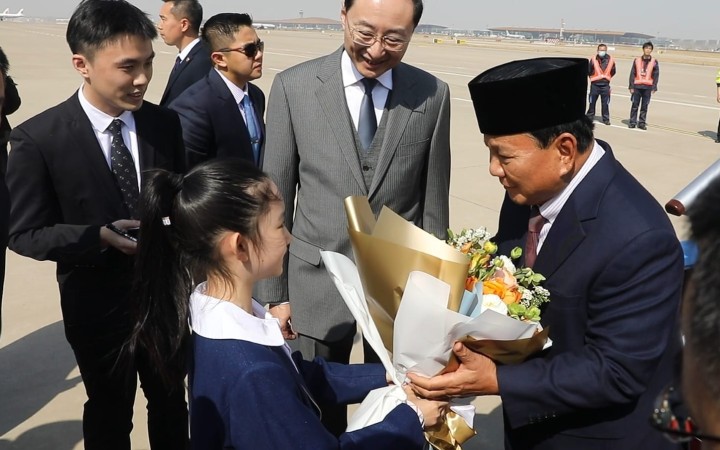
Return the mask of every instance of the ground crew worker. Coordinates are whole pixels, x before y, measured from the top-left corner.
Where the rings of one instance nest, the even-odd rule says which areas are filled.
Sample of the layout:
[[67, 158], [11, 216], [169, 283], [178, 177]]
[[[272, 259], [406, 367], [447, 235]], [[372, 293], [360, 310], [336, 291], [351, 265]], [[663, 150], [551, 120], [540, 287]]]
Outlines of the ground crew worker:
[[[648, 106], [650, 102], [651, 95], [656, 92], [659, 79], [659, 63], [651, 54], [654, 48], [652, 42], [647, 42], [643, 44], [643, 55], [635, 59], [630, 72], [629, 83], [629, 88], [632, 104], [628, 127], [633, 128], [638, 127], [639, 129], [646, 130], [646, 119]], [[640, 105], [639, 121], [638, 118], [638, 106]]]
[[607, 53], [607, 44], [600, 44], [597, 48], [597, 55], [589, 60], [589, 73], [590, 89], [588, 109], [586, 115], [590, 120], [594, 120], [596, 103], [599, 96], [601, 101], [602, 120], [605, 125], [610, 125], [609, 102], [610, 104], [611, 90], [610, 81], [616, 72], [616, 68], [614, 58]]

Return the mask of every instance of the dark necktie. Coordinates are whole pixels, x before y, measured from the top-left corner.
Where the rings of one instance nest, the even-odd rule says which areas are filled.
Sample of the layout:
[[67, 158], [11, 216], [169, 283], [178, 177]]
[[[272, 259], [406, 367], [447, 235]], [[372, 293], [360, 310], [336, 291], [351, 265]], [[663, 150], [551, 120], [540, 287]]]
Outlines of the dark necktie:
[[533, 206], [531, 209], [531, 213], [528, 225], [528, 231], [525, 249], [525, 266], [531, 268], [532, 268], [537, 257], [539, 238], [540, 233], [545, 223], [545, 218], [540, 213], [537, 207]]
[[182, 60], [180, 56], [178, 55], [176, 58], [175, 63], [171, 72], [171, 75], [174, 75], [179, 69], [182, 63]]
[[361, 143], [365, 151], [369, 150], [372, 144], [373, 139], [377, 129], [377, 121], [374, 104], [372, 96], [372, 92], [377, 83], [376, 79], [363, 78], [361, 81], [363, 84], [365, 89], [363, 98], [361, 103], [358, 124], [358, 132]]
[[262, 135], [262, 131], [257, 119], [253, 106], [250, 99], [249, 95], [245, 95], [239, 106], [243, 111], [245, 116], [246, 124], [250, 136], [250, 140], [256, 165], [259, 165], [260, 145]]
[[127, 208], [131, 218], [137, 218], [136, 212], [139, 195], [138, 179], [135, 165], [131, 154], [124, 142], [122, 135], [122, 126], [123, 122], [119, 119], [114, 119], [108, 128], [112, 136], [110, 157], [111, 155], [111, 169], [115, 177], [122, 194], [123, 200]]

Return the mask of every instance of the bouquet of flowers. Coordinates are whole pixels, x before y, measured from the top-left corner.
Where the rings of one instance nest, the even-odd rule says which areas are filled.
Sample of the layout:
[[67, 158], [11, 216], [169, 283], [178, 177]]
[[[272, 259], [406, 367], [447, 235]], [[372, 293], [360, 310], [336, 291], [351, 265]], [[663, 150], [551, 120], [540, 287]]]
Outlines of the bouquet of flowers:
[[470, 261], [465, 287], [466, 291], [459, 311], [473, 318], [488, 309], [518, 320], [539, 323], [542, 304], [550, 301], [550, 293], [539, 284], [546, 278], [530, 268], [517, 268], [513, 262], [522, 256], [522, 248], [516, 247], [511, 251], [509, 256], [497, 254], [498, 246], [490, 240], [490, 233], [483, 227], [473, 229], [464, 229], [459, 233], [448, 230], [449, 237], [447, 243], [468, 257]]
[[[477, 277], [471, 290], [475, 291], [481, 278], [496, 289], [494, 296], [498, 301], [515, 294], [518, 305], [523, 297], [518, 286], [534, 288], [542, 279], [528, 269], [519, 277], [510, 259], [499, 257], [502, 263], [494, 262], [497, 246], [489, 248], [487, 262], [480, 254], [472, 265], [468, 256], [472, 243], [463, 254], [454, 246], [434, 237], [385, 207], [376, 218], [366, 197], [348, 197], [345, 201], [349, 234], [355, 262], [338, 253], [323, 251], [321, 256], [327, 270], [370, 345], [376, 352], [395, 384], [371, 392], [349, 421], [348, 431], [359, 429], [378, 422], [398, 404], [407, 400], [401, 386], [408, 371], [431, 376], [441, 372], [455, 370], [457, 362], [452, 353], [454, 341], [462, 341], [473, 350], [484, 354], [501, 363], [510, 364], [523, 361], [549, 344], [547, 328], [541, 332], [537, 322], [515, 320], [507, 315], [508, 307], [502, 314], [492, 310], [481, 312], [466, 304], [465, 310], [476, 312], [475, 316], [463, 311], [463, 303], [469, 294], [477, 299], [477, 293], [466, 292], [468, 275]], [[473, 429], [474, 407], [461, 399], [454, 399], [449, 412], [438, 427], [427, 431], [426, 437], [432, 448], [461, 450], [461, 445], [475, 434]], [[460, 238], [463, 248], [468, 242], [476, 242], [477, 249], [484, 248], [490, 237], [485, 230], [481, 239]], [[481, 295], [484, 301], [494, 295]], [[488, 269], [482, 273], [477, 269], [482, 266]], [[539, 309], [534, 317], [539, 320]]]

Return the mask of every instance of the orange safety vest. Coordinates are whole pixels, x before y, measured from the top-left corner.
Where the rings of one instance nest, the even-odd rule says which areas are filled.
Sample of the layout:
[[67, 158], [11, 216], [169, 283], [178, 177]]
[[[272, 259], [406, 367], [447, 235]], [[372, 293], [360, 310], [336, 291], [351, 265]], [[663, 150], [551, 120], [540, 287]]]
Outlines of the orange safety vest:
[[654, 84], [653, 73], [656, 64], [656, 60], [652, 56], [645, 71], [643, 68], [642, 58], [635, 58], [635, 74], [634, 85], [644, 85], [651, 86]]
[[608, 63], [604, 72], [602, 69], [597, 57], [590, 58], [593, 65], [594, 72], [590, 79], [590, 83], [594, 82], [604, 80], [610, 81], [612, 77], [612, 70], [615, 64], [614, 60], [612, 56], [608, 55], [609, 59]]

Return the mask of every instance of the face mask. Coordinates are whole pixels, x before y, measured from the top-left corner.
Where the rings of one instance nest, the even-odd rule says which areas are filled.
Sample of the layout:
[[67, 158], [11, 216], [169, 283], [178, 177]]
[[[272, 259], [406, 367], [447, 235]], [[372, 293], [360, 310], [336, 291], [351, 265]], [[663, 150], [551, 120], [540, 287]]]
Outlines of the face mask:
[[604, 51], [598, 51], [598, 56], [601, 57], [601, 58], [606, 56], [606, 52]]

